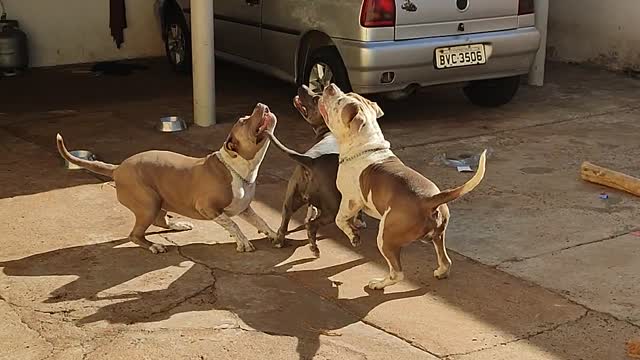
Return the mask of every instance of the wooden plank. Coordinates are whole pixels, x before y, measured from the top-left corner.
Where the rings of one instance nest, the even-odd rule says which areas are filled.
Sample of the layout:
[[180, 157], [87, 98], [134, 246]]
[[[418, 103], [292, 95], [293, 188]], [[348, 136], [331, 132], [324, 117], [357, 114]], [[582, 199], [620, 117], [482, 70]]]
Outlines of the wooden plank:
[[640, 197], [640, 179], [606, 168], [587, 162], [583, 162], [581, 169], [581, 178], [586, 181], [606, 186], [627, 192]]

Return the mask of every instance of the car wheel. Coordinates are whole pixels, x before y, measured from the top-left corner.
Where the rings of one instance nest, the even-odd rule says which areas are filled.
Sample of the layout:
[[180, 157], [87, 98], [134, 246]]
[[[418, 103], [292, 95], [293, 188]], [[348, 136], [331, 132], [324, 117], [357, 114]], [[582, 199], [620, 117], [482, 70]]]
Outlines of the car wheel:
[[183, 17], [179, 15], [168, 16], [165, 26], [165, 32], [166, 36], [165, 45], [165, 49], [166, 55], [171, 65], [175, 71], [183, 73], [190, 73], [191, 69], [191, 44], [190, 33], [186, 23]]
[[323, 91], [326, 86], [333, 83], [340, 87], [340, 89], [346, 92], [352, 91], [346, 70], [338, 51], [332, 47], [326, 47], [315, 51], [311, 56], [306, 67], [302, 83], [306, 85], [313, 91], [318, 93]]
[[484, 107], [495, 107], [503, 105], [511, 101], [515, 95], [519, 87], [520, 80], [520, 76], [514, 76], [512, 77], [473, 81], [466, 85], [463, 89], [465, 95], [473, 104]]

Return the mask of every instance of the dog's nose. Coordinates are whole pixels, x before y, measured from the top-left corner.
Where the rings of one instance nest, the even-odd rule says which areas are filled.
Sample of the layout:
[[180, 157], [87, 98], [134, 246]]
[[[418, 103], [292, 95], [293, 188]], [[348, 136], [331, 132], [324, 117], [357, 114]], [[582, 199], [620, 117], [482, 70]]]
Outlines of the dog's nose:
[[337, 92], [338, 88], [335, 84], [331, 83], [325, 88], [324, 93], [327, 95], [331, 96], [335, 96]]
[[261, 103], [257, 103], [256, 107], [261, 110], [265, 112], [269, 112], [269, 109], [267, 105]]

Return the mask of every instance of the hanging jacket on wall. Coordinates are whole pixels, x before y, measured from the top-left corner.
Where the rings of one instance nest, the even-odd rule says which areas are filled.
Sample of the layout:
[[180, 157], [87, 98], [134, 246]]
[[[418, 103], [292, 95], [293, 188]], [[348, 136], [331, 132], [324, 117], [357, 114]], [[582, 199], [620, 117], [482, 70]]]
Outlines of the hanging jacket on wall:
[[124, 41], [124, 29], [127, 27], [126, 16], [125, 0], [110, 0], [110, 26], [111, 34], [118, 49], [119, 49]]

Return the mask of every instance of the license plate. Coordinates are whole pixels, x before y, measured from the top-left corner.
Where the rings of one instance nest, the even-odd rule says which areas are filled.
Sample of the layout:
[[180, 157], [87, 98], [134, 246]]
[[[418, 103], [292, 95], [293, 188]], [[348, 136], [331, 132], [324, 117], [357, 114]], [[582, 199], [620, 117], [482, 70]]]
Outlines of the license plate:
[[461, 46], [437, 48], [435, 51], [435, 62], [436, 68], [441, 69], [474, 65], [486, 63], [486, 59], [485, 48], [483, 44], [471, 44]]

